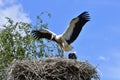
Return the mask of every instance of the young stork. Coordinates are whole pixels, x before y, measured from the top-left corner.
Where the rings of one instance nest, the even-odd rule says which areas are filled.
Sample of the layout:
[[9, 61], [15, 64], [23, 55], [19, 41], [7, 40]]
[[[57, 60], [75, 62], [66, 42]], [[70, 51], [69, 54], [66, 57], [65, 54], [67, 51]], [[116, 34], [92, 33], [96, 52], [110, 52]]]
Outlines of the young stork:
[[82, 28], [85, 24], [85, 23], [89, 21], [90, 19], [88, 12], [84, 12], [82, 13], [78, 16], [77, 17], [72, 19], [68, 27], [65, 31], [66, 32], [61, 33], [63, 34], [57, 35], [51, 31], [46, 29], [42, 30], [34, 30], [33, 29], [32, 34], [35, 38], [35, 39], [39, 39], [38, 40], [42, 38], [46, 38], [46, 39], [55, 41], [56, 42], [62, 47], [64, 51], [69, 51], [73, 48], [70, 44], [75, 41], [79, 34], [82, 29]]
[[69, 59], [75, 59], [76, 61], [77, 57], [76, 52], [72, 52], [74, 53], [69, 53], [68, 56]]

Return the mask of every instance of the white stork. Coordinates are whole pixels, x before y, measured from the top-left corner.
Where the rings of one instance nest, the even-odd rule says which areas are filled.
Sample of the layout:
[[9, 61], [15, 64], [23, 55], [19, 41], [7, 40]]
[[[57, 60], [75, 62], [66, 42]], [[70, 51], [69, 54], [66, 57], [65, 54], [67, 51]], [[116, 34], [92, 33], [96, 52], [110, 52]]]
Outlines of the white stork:
[[35, 39], [39, 39], [38, 40], [42, 38], [45, 38], [49, 40], [52, 40], [58, 43], [64, 50], [65, 51], [69, 51], [73, 48], [70, 44], [75, 41], [79, 34], [82, 29], [82, 28], [85, 24], [85, 23], [89, 21], [90, 19], [88, 12], [84, 12], [82, 13], [78, 16], [77, 17], [72, 19], [68, 27], [65, 31], [66, 32], [61, 33], [63, 34], [57, 35], [51, 31], [47, 29], [41, 30], [34, 30], [33, 29], [32, 34], [35, 38]]

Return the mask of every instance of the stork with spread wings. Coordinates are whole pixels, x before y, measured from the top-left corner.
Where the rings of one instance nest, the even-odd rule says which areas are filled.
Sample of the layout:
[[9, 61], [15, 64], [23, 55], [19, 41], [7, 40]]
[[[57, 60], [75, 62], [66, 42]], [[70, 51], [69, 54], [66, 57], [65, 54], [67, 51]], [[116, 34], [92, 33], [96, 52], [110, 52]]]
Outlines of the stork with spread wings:
[[57, 35], [51, 31], [47, 29], [41, 30], [33, 30], [32, 33], [33, 37], [35, 37], [35, 39], [39, 39], [38, 40], [42, 38], [45, 38], [49, 40], [52, 40], [58, 43], [64, 50], [65, 51], [69, 51], [73, 49], [71, 48], [73, 48], [70, 44], [75, 41], [81, 31], [83, 27], [90, 19], [88, 12], [84, 12], [82, 13], [78, 16], [77, 17], [72, 19], [68, 27], [65, 31], [66, 32], [61, 33], [63, 34]]

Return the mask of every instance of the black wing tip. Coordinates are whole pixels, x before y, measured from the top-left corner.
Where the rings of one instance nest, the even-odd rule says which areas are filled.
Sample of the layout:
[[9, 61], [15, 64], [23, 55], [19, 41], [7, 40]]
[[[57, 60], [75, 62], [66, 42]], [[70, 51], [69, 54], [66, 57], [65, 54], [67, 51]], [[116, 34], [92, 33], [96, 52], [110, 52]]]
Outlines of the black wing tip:
[[31, 33], [39, 32], [38, 31], [38, 30], [32, 30]]
[[40, 39], [38, 35], [39, 34], [39, 30], [32, 30], [31, 33], [34, 38], [38, 40]]
[[41, 31], [39, 30], [32, 30], [31, 33], [32, 35], [37, 34]]
[[85, 11], [79, 15], [79, 16], [77, 17], [82, 18], [87, 21], [90, 21], [90, 17], [88, 11]]

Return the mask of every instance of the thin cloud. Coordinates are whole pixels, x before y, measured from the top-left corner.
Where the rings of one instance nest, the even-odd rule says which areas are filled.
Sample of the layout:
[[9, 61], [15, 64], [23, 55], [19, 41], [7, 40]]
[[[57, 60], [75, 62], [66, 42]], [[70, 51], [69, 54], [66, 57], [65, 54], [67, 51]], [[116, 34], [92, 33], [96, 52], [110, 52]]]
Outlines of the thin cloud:
[[112, 75], [110, 76], [114, 76], [112, 77], [116, 80], [120, 80], [120, 76], [118, 74], [120, 74], [120, 66], [114, 66], [110, 68], [110, 72], [113, 74], [117, 74], [116, 75]]
[[[105, 58], [105, 60], [107, 60], [107, 62], [105, 64], [101, 65], [101, 68], [103, 66], [104, 68], [103, 67], [101, 71], [102, 71], [103, 74], [103, 77], [102, 78], [106, 78], [106, 80], [110, 80], [111, 79], [111, 80], [120, 80], [120, 76], [119, 75], [120, 74], [120, 63], [119, 60], [120, 60], [120, 51], [119, 48], [117, 49], [112, 48], [112, 49], [109, 49], [109, 54], [107, 56], [109, 56], [109, 59], [108, 59], [108, 57], [107, 58]], [[99, 59], [104, 60], [104, 57], [103, 56], [99, 57]], [[108, 61], [109, 60], [109, 61]]]
[[116, 0], [99, 0], [101, 1], [93, 0], [89, 0], [85, 3], [91, 4], [89, 5], [94, 5], [101, 6], [99, 5], [104, 6], [109, 6], [112, 7], [110, 6], [115, 7], [119, 7], [120, 6], [118, 1]]
[[101, 69], [103, 76], [100, 77], [103, 78], [107, 80], [111, 80], [109, 79], [114, 80], [120, 80], [120, 75], [119, 77], [120, 71], [120, 65], [116, 65], [112, 64], [113, 65], [108, 65], [104, 66], [104, 69], [102, 71]]
[[3, 4], [1, 0], [0, 1], [0, 6]]
[[99, 60], [105, 61], [107, 59], [103, 56], [99, 56], [98, 59]]

